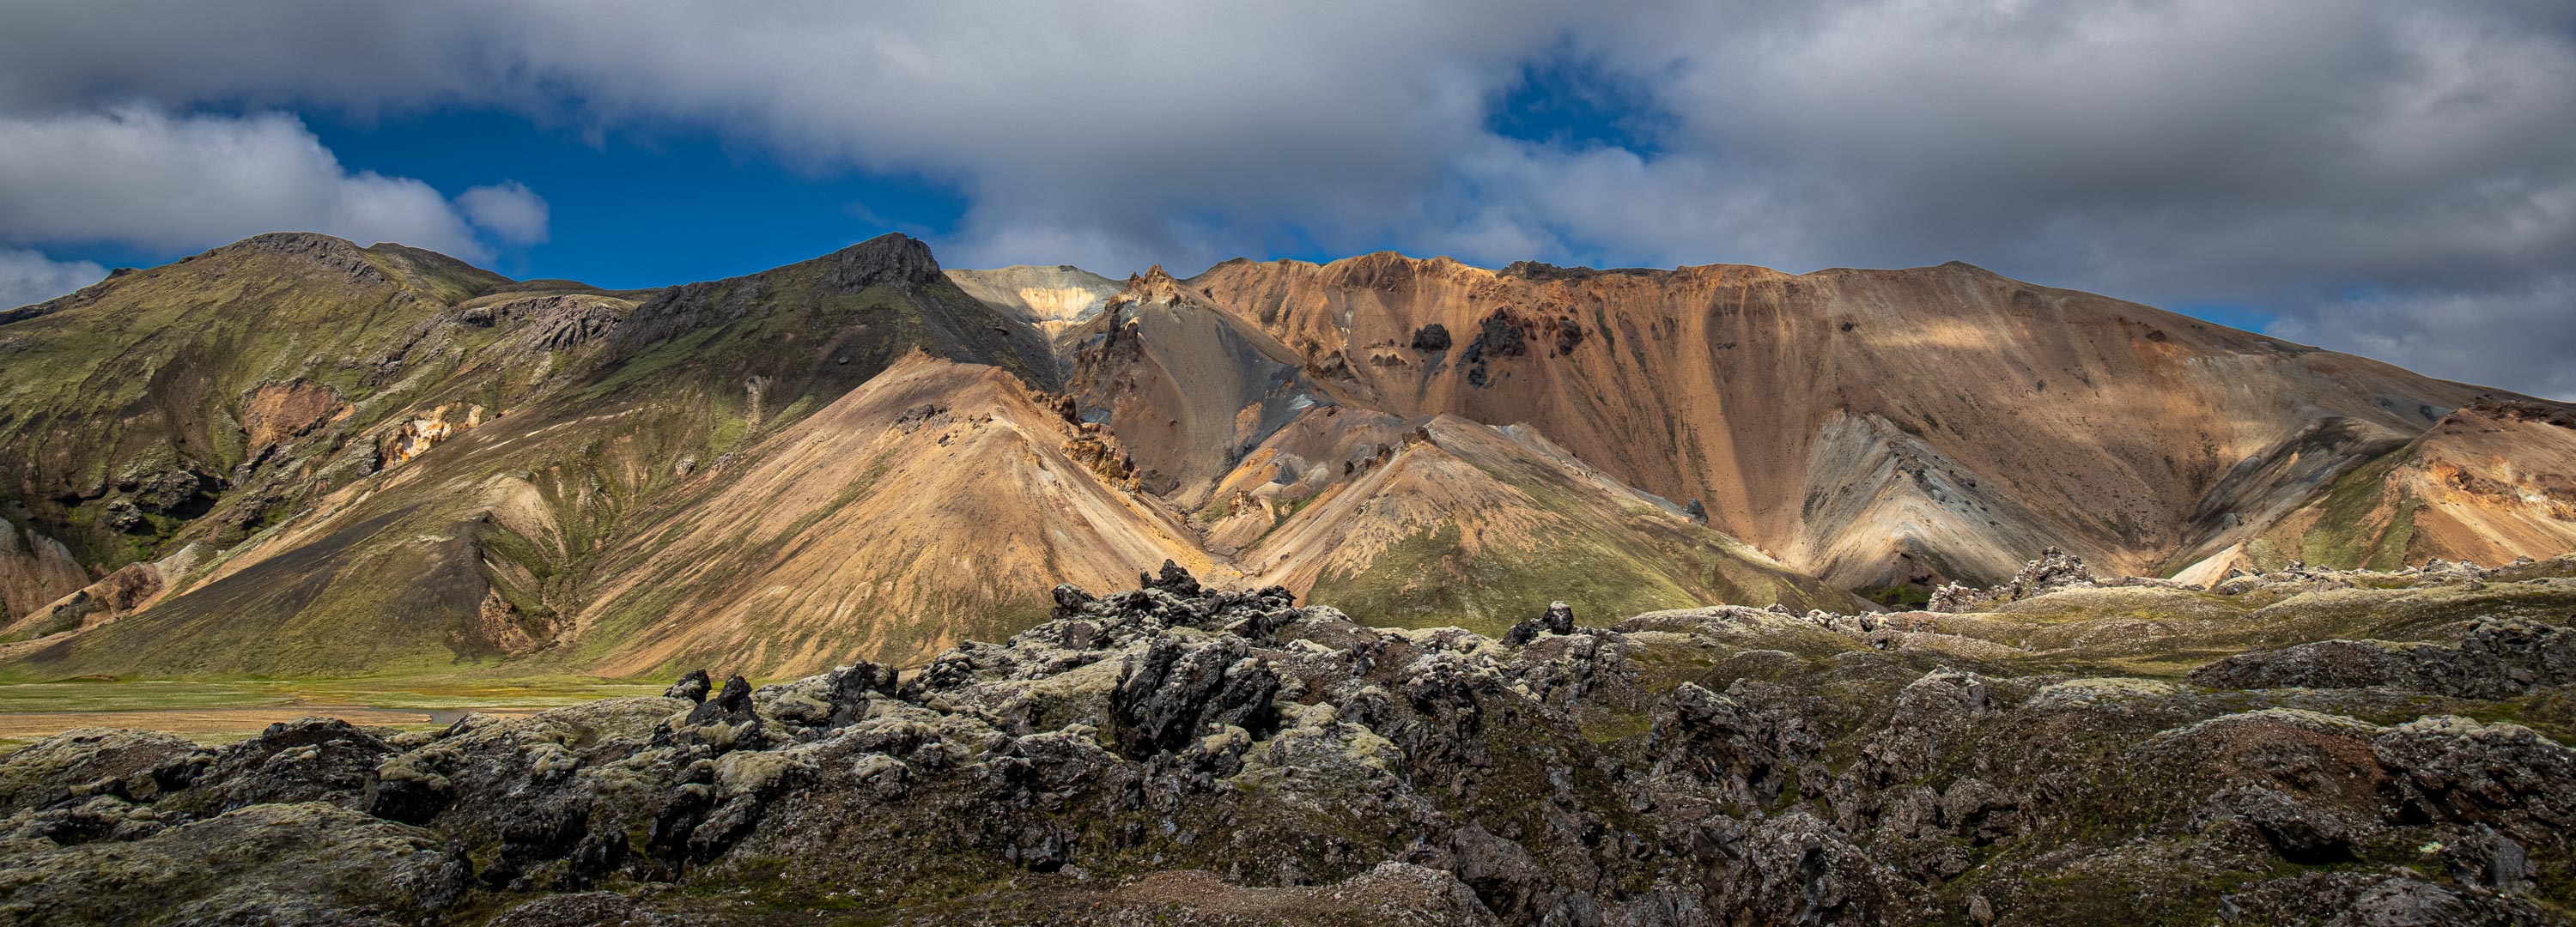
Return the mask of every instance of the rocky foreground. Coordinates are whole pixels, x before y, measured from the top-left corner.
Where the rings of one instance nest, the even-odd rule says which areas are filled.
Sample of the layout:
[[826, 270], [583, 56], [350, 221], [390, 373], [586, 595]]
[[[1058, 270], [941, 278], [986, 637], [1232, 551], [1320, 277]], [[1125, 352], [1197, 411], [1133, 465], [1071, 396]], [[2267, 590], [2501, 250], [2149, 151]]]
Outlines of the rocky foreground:
[[692, 673], [663, 697], [612, 700], [520, 718], [469, 717], [440, 732], [398, 733], [309, 718], [218, 749], [155, 732], [84, 729], [0, 758], [0, 921], [33, 924], [1309, 923], [1320, 924], [2193, 923], [2564, 923], [2576, 901], [2576, 754], [2561, 744], [2576, 728], [2576, 557], [2490, 568], [2442, 563], [2390, 573], [2301, 569], [2235, 576], [2209, 589], [2156, 580], [2104, 581], [2055, 556], [1992, 590], [1945, 589], [1938, 612], [1843, 616], [1722, 607], [1639, 615], [1605, 628], [1553, 607], [1497, 640], [1455, 629], [1383, 630], [1284, 593], [1208, 591], [1176, 567], [1106, 598], [1061, 586], [1054, 619], [1000, 644], [968, 643], [915, 670], [862, 664], [761, 689]]

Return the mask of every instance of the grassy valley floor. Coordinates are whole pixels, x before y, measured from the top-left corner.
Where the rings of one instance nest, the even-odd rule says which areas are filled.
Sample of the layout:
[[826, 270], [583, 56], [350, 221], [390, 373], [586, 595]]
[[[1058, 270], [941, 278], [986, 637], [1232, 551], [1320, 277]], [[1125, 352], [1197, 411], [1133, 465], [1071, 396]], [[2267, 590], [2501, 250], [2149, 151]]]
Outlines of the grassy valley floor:
[[0, 753], [73, 728], [98, 727], [160, 730], [208, 744], [226, 743], [259, 733], [271, 724], [312, 716], [330, 716], [360, 724], [404, 730], [443, 728], [468, 712], [514, 717], [609, 698], [659, 694], [669, 683], [574, 677], [503, 679], [416, 676], [396, 678], [207, 681], [86, 679], [0, 684]]

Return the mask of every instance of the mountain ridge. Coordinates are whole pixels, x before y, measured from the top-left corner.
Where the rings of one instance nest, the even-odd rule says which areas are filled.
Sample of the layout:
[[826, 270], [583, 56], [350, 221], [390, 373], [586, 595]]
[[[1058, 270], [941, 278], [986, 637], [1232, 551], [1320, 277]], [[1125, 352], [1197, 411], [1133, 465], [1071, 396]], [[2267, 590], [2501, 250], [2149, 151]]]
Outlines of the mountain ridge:
[[[891, 234], [757, 274], [637, 291], [505, 278], [431, 252], [285, 232], [116, 276], [0, 328], [0, 363], [38, 375], [0, 396], [0, 466], [16, 470], [0, 564], [15, 643], [0, 642], [0, 674], [29, 677], [448, 670], [638, 674], [727, 659], [762, 673], [812, 672], [850, 654], [905, 660], [1041, 620], [1053, 581], [1107, 586], [1169, 558], [1221, 585], [1281, 584], [1406, 621], [1500, 631], [1539, 598], [1568, 597], [1587, 613], [1628, 613], [1722, 602], [1855, 612], [1855, 589], [1895, 606], [1952, 580], [1995, 582], [2041, 548], [2063, 546], [2124, 572], [2222, 576], [2229, 568], [2523, 554], [2567, 542], [2571, 430], [2549, 423], [2565, 406], [2453, 383], [2105, 297], [2027, 284], [1969, 265], [1792, 273], [1734, 263], [1602, 270], [1520, 261], [1497, 270], [1385, 251], [1327, 262], [1227, 260], [1185, 280], [1156, 267], [1120, 282], [1065, 265], [950, 271], [918, 240]], [[37, 427], [114, 416], [127, 425], [68, 443]], [[163, 390], [170, 371], [202, 370], [190, 391]], [[794, 604], [756, 614], [774, 586]]]

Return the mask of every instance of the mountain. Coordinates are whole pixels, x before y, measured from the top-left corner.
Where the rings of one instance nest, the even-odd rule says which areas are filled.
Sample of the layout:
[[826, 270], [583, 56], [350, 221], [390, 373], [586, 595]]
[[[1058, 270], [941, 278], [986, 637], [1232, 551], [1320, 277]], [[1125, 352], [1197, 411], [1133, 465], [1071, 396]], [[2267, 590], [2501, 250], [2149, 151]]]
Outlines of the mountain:
[[[115, 433], [18, 459], [22, 485], [88, 484], [88, 489], [24, 499], [39, 532], [87, 541], [99, 574], [185, 553], [196, 561], [162, 602], [104, 624], [78, 615], [12, 632], [11, 669], [40, 675], [330, 673], [440, 670], [554, 651], [594, 579], [583, 572], [633, 515], [701, 470], [725, 470], [730, 455], [832, 403], [911, 352], [977, 361], [1043, 386], [1056, 377], [1043, 337], [955, 289], [920, 242], [889, 235], [810, 261], [734, 279], [617, 295], [554, 282], [517, 297], [519, 286], [491, 275], [430, 278], [398, 272], [423, 253], [388, 245], [366, 250], [323, 236], [264, 236], [164, 268], [113, 278], [0, 335], [33, 346], [60, 404], [87, 403], [77, 420], [116, 421], [117, 369], [157, 369], [169, 381], [172, 364], [92, 346], [88, 370], [57, 358], [105, 332], [184, 358], [213, 373], [178, 410], [161, 388]], [[76, 416], [38, 407], [44, 418], [13, 406], [9, 439]], [[156, 501], [164, 483], [196, 487], [186, 506]], [[121, 524], [122, 504], [143, 513], [139, 524]], [[254, 447], [252, 438], [280, 430], [290, 436]], [[122, 473], [188, 475], [130, 482]]]
[[[1490, 423], [1525, 423], [1616, 480], [1669, 499], [1699, 500], [1713, 524], [1800, 570], [1846, 588], [1999, 580], [2040, 547], [2061, 546], [2124, 573], [2173, 573], [2239, 538], [2259, 501], [2298, 509], [2325, 504], [2331, 482], [2380, 462], [2481, 396], [2513, 397], [2095, 295], [2025, 284], [1961, 263], [1901, 270], [1831, 269], [1800, 275], [1736, 265], [1606, 271], [1522, 263], [1499, 271], [1382, 253], [1328, 263], [1227, 261], [1180, 285], [1295, 350], [1302, 374], [1343, 400], [1403, 416], [1454, 415]], [[2391, 553], [2405, 560], [2462, 551], [2555, 554], [2564, 536], [2539, 530], [2488, 543], [2433, 537]], [[2498, 470], [2505, 486], [2551, 477]], [[2354, 565], [2330, 543], [2311, 557]], [[2507, 458], [2521, 454], [2519, 438], [2496, 442]], [[2487, 537], [2483, 523], [2460, 527], [2463, 536]]]
[[[2410, 438], [2382, 437], [2379, 452], [2358, 454], [2358, 462], [2322, 477], [2302, 505], [2274, 506], [2245, 530], [2224, 533], [2208, 544], [2228, 543], [2224, 549], [2184, 556], [2198, 561], [2194, 578], [2219, 578], [2232, 568], [2278, 569], [2293, 561], [2389, 569], [2430, 558], [2496, 563], [2542, 551], [2576, 549], [2576, 412], [2560, 405], [2487, 397], [2447, 413], [2429, 429]], [[2278, 463], [2251, 472], [2290, 469]]]
[[1740, 265], [1605, 271], [1370, 255], [1329, 263], [1231, 261], [1184, 280], [1156, 268], [1120, 283], [1065, 266], [945, 271], [922, 243], [896, 234], [746, 277], [635, 291], [509, 279], [418, 249], [279, 233], [110, 280], [0, 320], [0, 603], [0, 677], [443, 674], [642, 674], [708, 664], [775, 678], [865, 659], [908, 662], [1035, 625], [1056, 609], [1055, 584], [1114, 589], [1170, 560], [1222, 589], [1270, 586], [1366, 610], [1377, 623], [1501, 632], [1555, 600], [1611, 617], [1723, 602], [1844, 613], [1926, 598], [1939, 583], [2000, 581], [2043, 547], [2063, 547], [2117, 572], [2223, 578], [2230, 569], [2548, 556], [2575, 545], [2576, 435], [2564, 406], [2443, 381], [2107, 298], [2020, 283], [1966, 265], [1794, 275]]
[[1203, 571], [1210, 565], [1177, 512], [1118, 480], [1115, 450], [1064, 417], [1049, 399], [994, 367], [939, 360], [917, 353], [773, 437], [729, 472], [712, 472], [683, 485], [601, 556], [604, 581], [578, 623], [585, 645], [602, 652], [592, 669], [622, 676], [702, 663], [755, 667], [765, 675], [826, 670], [859, 652], [918, 663], [970, 636], [993, 639], [1045, 620], [1057, 582], [1110, 588], [1174, 558]]
[[1021, 265], [989, 270], [947, 270], [946, 275], [963, 291], [991, 306], [1054, 337], [1097, 316], [1110, 298], [1124, 288], [1117, 282], [1071, 265], [1041, 266]]
[[1366, 608], [1386, 620], [1464, 626], [1498, 634], [1537, 604], [1560, 598], [1589, 611], [1622, 614], [1720, 601], [1856, 608], [1850, 596], [1796, 572], [1702, 524], [1679, 506], [1608, 478], [1533, 429], [1446, 415], [1399, 415], [1358, 398], [1281, 341], [1155, 268], [1137, 277], [1070, 341], [1078, 353], [1067, 389], [1086, 419], [1104, 423], [1135, 459], [1141, 485], [1193, 514], [1211, 548], [1260, 583]]

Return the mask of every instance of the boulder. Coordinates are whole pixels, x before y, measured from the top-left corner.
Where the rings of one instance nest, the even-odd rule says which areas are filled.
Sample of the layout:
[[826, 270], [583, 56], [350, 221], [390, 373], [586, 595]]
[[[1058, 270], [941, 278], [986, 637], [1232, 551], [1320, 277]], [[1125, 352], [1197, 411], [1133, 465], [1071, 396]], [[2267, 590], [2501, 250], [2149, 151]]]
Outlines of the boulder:
[[706, 670], [693, 670], [669, 687], [663, 695], [667, 698], [678, 698], [700, 703], [704, 702], [712, 687], [712, 680]]
[[1280, 677], [1262, 661], [1250, 655], [1250, 649], [1242, 640], [1230, 638], [1197, 645], [1159, 638], [1142, 653], [1127, 659], [1110, 700], [1117, 743], [1124, 754], [1137, 759], [1178, 750], [1199, 738], [1231, 726], [1256, 734], [1268, 732], [1276, 723], [1271, 700], [1280, 687]]

